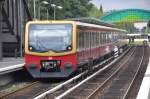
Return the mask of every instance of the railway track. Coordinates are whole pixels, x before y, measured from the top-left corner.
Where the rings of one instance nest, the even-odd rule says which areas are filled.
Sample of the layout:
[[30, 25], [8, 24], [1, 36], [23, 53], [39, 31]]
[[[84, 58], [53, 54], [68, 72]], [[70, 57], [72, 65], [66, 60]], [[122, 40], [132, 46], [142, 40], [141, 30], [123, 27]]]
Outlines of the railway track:
[[[113, 79], [112, 79], [102, 87], [106, 88], [108, 86], [110, 87], [106, 89], [102, 94], [103, 95], [98, 95], [98, 92], [96, 96], [101, 97], [103, 99], [126, 99], [126, 97], [138, 73], [140, 68], [141, 68], [144, 57], [144, 48], [142, 48], [138, 47], [136, 51], [132, 57], [130, 59], [123, 67], [118, 73], [118, 75], [117, 73]], [[91, 96], [90, 98], [94, 97], [95, 96]]]
[[[137, 74], [141, 67], [144, 57], [144, 56], [146, 53], [141, 47], [137, 47], [137, 49], [136, 50], [129, 53], [120, 61], [118, 63], [114, 64], [114, 66], [108, 69], [97, 75], [92, 77], [83, 83], [81, 84], [76, 85], [74, 88], [70, 89], [62, 94], [54, 98], [59, 99], [86, 99], [84, 98], [91, 99], [98, 99], [96, 98], [103, 99], [125, 99], [135, 79]], [[53, 98], [50, 95], [49, 99]], [[143, 57], [138, 57], [141, 56]], [[131, 57], [128, 57], [129, 56]]]
[[140, 68], [139, 72], [136, 77], [135, 80], [134, 80], [132, 85], [128, 92], [127, 97], [126, 95], [126, 99], [135, 99], [136, 98], [140, 88], [139, 86], [141, 85], [142, 81], [146, 71], [148, 65], [149, 59], [150, 52], [149, 54], [148, 50], [150, 50], [148, 46], [145, 46], [145, 49], [148, 51], [144, 51], [144, 59], [142, 63], [142, 67]]
[[26, 86], [25, 87], [10, 93], [5, 94], [1, 96], [0, 95], [0, 99], [29, 99], [30, 98], [31, 99], [37, 95], [42, 93], [42, 92], [50, 89], [51, 87], [52, 89], [51, 83], [45, 83], [37, 81], [35, 82], [34, 82]]
[[[78, 79], [72, 80], [74, 81], [67, 84], [63, 85], [58, 88], [58, 87], [48, 91], [34, 98], [35, 99], [46, 99], [44, 98], [48, 99], [52, 99], [63, 93], [69, 89], [70, 89], [76, 85], [80, 84], [80, 81], [82, 84], [82, 80], [83, 82], [85, 78], [86, 79], [85, 77], [84, 79], [76, 80]], [[111, 65], [114, 64], [115, 64], [115, 62], [120, 60], [125, 54], [126, 53], [131, 49], [128, 49], [128, 50], [117, 59], [116, 59], [107, 66], [106, 65], [104, 62], [105, 66], [102, 66], [104, 67], [99, 70], [97, 70], [97, 72], [101, 72], [108, 68], [111, 68]], [[101, 64], [99, 64], [94, 67], [97, 67]], [[88, 78], [90, 77], [86, 77]]]

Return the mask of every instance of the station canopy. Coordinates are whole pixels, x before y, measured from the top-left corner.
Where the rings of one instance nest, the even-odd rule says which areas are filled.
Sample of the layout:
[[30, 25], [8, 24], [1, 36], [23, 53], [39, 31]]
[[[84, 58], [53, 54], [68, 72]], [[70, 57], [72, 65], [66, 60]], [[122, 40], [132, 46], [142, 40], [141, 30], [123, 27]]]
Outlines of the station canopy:
[[101, 17], [100, 20], [105, 21], [103, 22], [115, 23], [130, 22], [148, 22], [150, 19], [150, 10], [136, 9], [127, 9], [125, 10], [114, 11], [110, 13], [108, 13], [108, 14]]

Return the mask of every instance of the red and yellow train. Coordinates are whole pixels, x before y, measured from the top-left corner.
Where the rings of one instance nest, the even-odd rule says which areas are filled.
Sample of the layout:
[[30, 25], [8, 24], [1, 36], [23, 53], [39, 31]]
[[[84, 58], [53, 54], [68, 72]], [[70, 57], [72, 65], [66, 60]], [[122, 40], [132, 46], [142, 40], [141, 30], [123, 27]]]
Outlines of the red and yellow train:
[[78, 68], [82, 68], [84, 66], [89, 66], [85, 64], [87, 64], [92, 61], [94, 61], [103, 57], [107, 55], [112, 55], [115, 45], [119, 48], [121, 48], [126, 45], [127, 41], [125, 33], [126, 31], [121, 29], [100, 25], [82, 22], [76, 21], [32, 21], [27, 23], [26, 27], [25, 38], [25, 67], [30, 74], [35, 78], [48, 78], [67, 77], [74, 73]]

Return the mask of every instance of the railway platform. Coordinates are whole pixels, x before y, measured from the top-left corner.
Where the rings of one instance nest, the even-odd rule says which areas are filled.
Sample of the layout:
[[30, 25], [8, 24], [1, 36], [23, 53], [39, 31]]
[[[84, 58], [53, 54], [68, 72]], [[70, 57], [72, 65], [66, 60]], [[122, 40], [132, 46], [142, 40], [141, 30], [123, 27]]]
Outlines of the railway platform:
[[[146, 71], [141, 85], [137, 96], [136, 99], [150, 99], [150, 56], [149, 58], [149, 63], [147, 67], [147, 70]], [[149, 42], [149, 46], [150, 48], [150, 44]]]
[[3, 74], [8, 73], [22, 69], [24, 65], [24, 59], [22, 58], [3, 58], [3, 60], [0, 60], [0, 75]]

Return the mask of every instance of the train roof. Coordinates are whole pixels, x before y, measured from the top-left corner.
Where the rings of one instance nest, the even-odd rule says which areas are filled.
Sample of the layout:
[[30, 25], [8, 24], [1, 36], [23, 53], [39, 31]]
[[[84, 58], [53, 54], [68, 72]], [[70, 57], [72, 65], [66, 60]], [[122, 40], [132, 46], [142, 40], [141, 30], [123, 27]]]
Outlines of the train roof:
[[80, 18], [76, 18], [66, 19], [65, 20], [73, 21], [77, 21], [87, 23], [93, 24], [106, 26], [110, 27], [117, 28], [117, 26], [113, 24], [108, 23], [98, 19], [91, 17], [84, 17]]
[[72, 22], [76, 23], [76, 25], [84, 26], [89, 27], [99, 28], [104, 29], [116, 31], [128, 32], [126, 30], [117, 28], [115, 25], [100, 21], [100, 20], [94, 18], [90, 18], [84, 17], [86, 18], [76, 18], [61, 20], [48, 20], [42, 21], [44, 20], [40, 21], [40, 20], [31, 21], [28, 23], [60, 23], [58, 22], [63, 23], [72, 23]]
[[76, 24], [82, 26], [91, 27], [103, 29], [111, 30], [118, 31], [127, 32], [127, 31], [122, 29], [116, 28], [105, 26], [93, 24], [81, 22], [76, 22]]
[[88, 26], [99, 28], [104, 28], [105, 29], [118, 31], [127, 32], [127, 31], [123, 29], [119, 29], [116, 25], [108, 23], [98, 19], [91, 17], [81, 17], [83, 18], [78, 18], [64, 19], [67, 20], [72, 21], [76, 21], [77, 25]]

